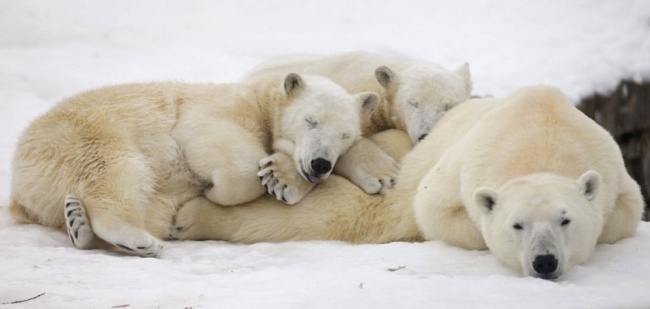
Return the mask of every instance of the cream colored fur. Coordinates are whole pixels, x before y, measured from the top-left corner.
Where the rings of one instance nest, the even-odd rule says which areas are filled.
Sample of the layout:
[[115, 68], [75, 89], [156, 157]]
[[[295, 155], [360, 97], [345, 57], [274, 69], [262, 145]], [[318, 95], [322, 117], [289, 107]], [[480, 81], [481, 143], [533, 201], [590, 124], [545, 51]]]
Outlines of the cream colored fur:
[[[269, 59], [252, 70], [245, 78], [250, 79], [269, 74], [294, 72], [323, 75], [331, 79], [352, 93], [370, 91], [381, 94], [381, 100], [377, 110], [363, 125], [363, 133], [367, 137], [384, 130], [396, 128], [408, 132], [414, 145], [424, 137], [446, 112], [459, 103], [469, 99], [472, 87], [468, 63], [466, 63], [451, 71], [427, 61], [404, 59], [366, 52], [350, 52], [330, 56], [316, 55], [290, 55]], [[344, 155], [336, 166], [334, 172], [351, 180], [369, 194], [380, 193], [393, 186], [398, 169], [394, 160], [366, 138], [362, 140]]]
[[[340, 87], [321, 76], [274, 75], [246, 84], [191, 84], [169, 83], [133, 84], [102, 88], [82, 93], [60, 103], [32, 123], [22, 135], [18, 143], [13, 163], [10, 210], [16, 219], [61, 229], [70, 229], [73, 242], [80, 247], [89, 247], [90, 237], [77, 234], [92, 225], [92, 233], [104, 241], [134, 253], [147, 256], [158, 254], [161, 246], [157, 239], [166, 237], [178, 206], [205, 192], [208, 198], [223, 205], [233, 205], [257, 199], [267, 191], [258, 178], [259, 162], [268, 156], [282, 154], [297, 164], [310, 161], [314, 152], [334, 161], [360, 137], [360, 118], [373, 110], [377, 95], [367, 93], [352, 97]], [[319, 128], [310, 129], [304, 118], [312, 116], [320, 122]], [[321, 117], [336, 115], [331, 122]]]
[[[232, 208], [219, 207], [200, 197], [189, 202], [178, 211], [173, 236], [180, 239], [215, 239], [249, 243], [258, 242], [321, 239], [347, 241], [357, 243], [380, 243], [393, 241], [442, 240], [456, 246], [469, 249], [489, 249], [504, 263], [527, 274], [548, 278], [561, 275], [557, 272], [542, 275], [528, 272], [519, 262], [537, 238], [517, 238], [508, 234], [514, 228], [508, 214], [529, 220], [520, 222], [525, 225], [540, 219], [540, 226], [556, 225], [552, 230], [565, 236], [551, 247], [566, 253], [569, 264], [583, 263], [597, 243], [610, 243], [634, 235], [644, 205], [638, 186], [625, 171], [619, 148], [608, 133], [573, 107], [557, 89], [542, 86], [523, 88], [504, 100], [490, 99], [471, 100], [451, 110], [428, 136], [403, 158], [401, 173], [395, 188], [380, 196], [369, 196], [341, 177], [332, 176], [297, 205], [289, 209], [266, 196], [242, 207]], [[483, 201], [480, 188], [491, 188], [499, 194], [491, 212], [475, 201]], [[540, 196], [514, 203], [509, 187], [516, 186], [518, 192], [536, 194], [536, 184], [540, 184]], [[409, 140], [401, 131], [388, 131], [390, 135], [375, 140]], [[527, 211], [529, 205], [538, 205], [543, 212]], [[564, 219], [572, 219], [565, 227], [576, 231], [563, 231]], [[553, 200], [551, 206], [545, 206], [545, 196]], [[531, 242], [521, 244], [522, 239]]]

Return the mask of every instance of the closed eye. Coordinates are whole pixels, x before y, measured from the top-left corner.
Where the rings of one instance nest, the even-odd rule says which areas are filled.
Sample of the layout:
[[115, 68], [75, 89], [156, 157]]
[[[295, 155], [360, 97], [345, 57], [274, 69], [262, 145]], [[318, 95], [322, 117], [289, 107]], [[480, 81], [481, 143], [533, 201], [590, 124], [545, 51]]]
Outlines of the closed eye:
[[308, 124], [311, 129], [312, 127], [312, 129], [317, 127], [318, 123], [317, 121], [310, 117], [308, 118], [305, 119], [305, 120]]
[[415, 101], [409, 101], [408, 104], [415, 108], [419, 108], [419, 102]]
[[341, 138], [342, 138], [343, 140], [348, 139], [352, 136], [348, 133], [343, 133]]
[[516, 230], [522, 230], [523, 228], [523, 226], [521, 224], [517, 223], [513, 225], [513, 228]]

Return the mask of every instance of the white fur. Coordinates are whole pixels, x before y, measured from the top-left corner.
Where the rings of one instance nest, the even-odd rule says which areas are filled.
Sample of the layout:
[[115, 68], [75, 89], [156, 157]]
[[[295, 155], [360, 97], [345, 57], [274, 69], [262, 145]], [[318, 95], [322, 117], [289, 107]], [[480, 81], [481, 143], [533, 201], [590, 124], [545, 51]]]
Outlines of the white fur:
[[[451, 243], [474, 248], [487, 247], [504, 263], [529, 275], [547, 278], [555, 278], [561, 275], [567, 267], [584, 262], [590, 255], [599, 239], [606, 242], [633, 233], [641, 213], [642, 205], [638, 187], [626, 172], [619, 149], [608, 133], [581, 113], [556, 89], [549, 87], [529, 87], [518, 90], [497, 107], [490, 108], [483, 117], [461, 119], [457, 126], [476, 121], [467, 133], [447, 131], [447, 139], [456, 141], [422, 180], [415, 201], [415, 209], [418, 225], [428, 239], [443, 239]], [[539, 258], [549, 254], [555, 266], [545, 269], [539, 266]], [[616, 216], [611, 216], [607, 226], [606, 220], [614, 208], [618, 209]], [[614, 232], [607, 227], [614, 225], [618, 230]], [[621, 222], [627, 222], [628, 226], [618, 226]]]
[[[246, 79], [274, 72], [296, 72], [322, 75], [331, 79], [352, 93], [370, 91], [382, 94], [382, 100], [379, 107], [379, 113], [373, 116], [373, 122], [364, 126], [364, 133], [368, 135], [387, 129], [395, 128], [408, 132], [414, 145], [434, 126], [447, 111], [470, 97], [472, 86], [469, 66], [466, 62], [452, 71], [427, 61], [390, 57], [367, 52], [350, 52], [330, 56], [316, 55], [287, 55], [267, 60], [247, 74]], [[388, 80], [381, 80], [378, 70], [391, 76]]]
[[[174, 236], [181, 239], [216, 239], [240, 242], [254, 242], [323, 239], [378, 243], [393, 241], [442, 240], [452, 245], [469, 249], [489, 249], [501, 261], [525, 275], [547, 278], [559, 277], [572, 265], [583, 263], [590, 255], [597, 243], [611, 243], [634, 235], [644, 206], [639, 187], [627, 173], [617, 144], [607, 132], [579, 111], [554, 87], [523, 87], [504, 100], [492, 99], [471, 100], [454, 108], [439, 122], [426, 139], [418, 144], [404, 157], [399, 178], [394, 188], [379, 196], [366, 194], [347, 181], [335, 175], [316, 188], [296, 207], [289, 209], [267, 198], [262, 198], [235, 209], [224, 209], [201, 199], [195, 199], [182, 206], [177, 215]], [[375, 141], [398, 156], [410, 139], [403, 131], [392, 130], [380, 133]], [[535, 268], [548, 268], [540, 273]], [[401, 149], [395, 149], [393, 145], [402, 145]]]
[[[371, 91], [382, 95], [376, 112], [362, 124], [362, 132], [366, 138], [384, 130], [396, 128], [408, 132], [414, 145], [423, 138], [448, 110], [469, 98], [472, 88], [468, 63], [463, 64], [453, 71], [448, 70], [427, 61], [395, 58], [367, 52], [353, 52], [329, 56], [317, 55], [286, 55], [270, 59], [259, 65], [246, 75], [245, 79], [252, 79], [269, 74], [296, 72], [323, 75], [333, 80], [352, 93]], [[334, 172], [351, 180], [369, 194], [381, 193], [393, 187], [400, 167], [396, 161], [364, 137], [342, 157]]]
[[[375, 94], [349, 95], [338, 85], [321, 77], [276, 75], [245, 84], [195, 84], [165, 83], [133, 84], [101, 88], [83, 93], [63, 101], [32, 123], [19, 140], [14, 159], [10, 210], [18, 220], [68, 230], [75, 245], [80, 248], [95, 247], [95, 236], [108, 244], [137, 255], [154, 256], [160, 252], [159, 238], [166, 237], [178, 205], [204, 193], [213, 202], [228, 206], [251, 201], [271, 190], [262, 185], [257, 175], [260, 161], [273, 154], [284, 155], [298, 162], [307, 162], [315, 157], [325, 157], [333, 162], [360, 137], [360, 117], [371, 112], [377, 99]], [[294, 203], [311, 189], [303, 186], [286, 190], [293, 195], [288, 198]], [[311, 130], [305, 120], [309, 116], [320, 122], [318, 128]], [[320, 181], [328, 176], [329, 172], [319, 176]], [[279, 145], [297, 145], [291, 149]]]

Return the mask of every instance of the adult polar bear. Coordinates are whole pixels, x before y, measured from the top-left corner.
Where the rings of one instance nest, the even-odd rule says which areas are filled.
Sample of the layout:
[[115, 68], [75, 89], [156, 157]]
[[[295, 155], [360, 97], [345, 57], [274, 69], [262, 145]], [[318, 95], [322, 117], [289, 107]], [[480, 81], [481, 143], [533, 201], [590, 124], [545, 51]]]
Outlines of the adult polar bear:
[[293, 208], [286, 208], [265, 197], [241, 207], [224, 208], [200, 198], [190, 201], [179, 210], [173, 236], [179, 239], [217, 239], [249, 243], [254, 242], [320, 239], [341, 240], [359, 243], [379, 243], [402, 240], [443, 240], [453, 245], [470, 249], [490, 249], [499, 260], [524, 274], [544, 278], [559, 277], [568, 266], [584, 262], [598, 243], [610, 243], [634, 235], [643, 209], [643, 200], [638, 186], [626, 172], [618, 146], [607, 132], [580, 112], [556, 88], [537, 86], [520, 89], [504, 100], [492, 99], [477, 99], [461, 104], [447, 114], [425, 140], [403, 158], [401, 176], [394, 189], [381, 196], [369, 196], [340, 177], [331, 177]]
[[[352, 96], [335, 83], [320, 76], [289, 74], [273, 76], [247, 84], [197, 84], [163, 83], [121, 85], [89, 91], [63, 101], [32, 123], [19, 139], [13, 163], [10, 211], [20, 220], [73, 231], [70, 235], [74, 244], [80, 248], [95, 247], [98, 239], [143, 256], [156, 255], [160, 249], [158, 238], [166, 237], [178, 205], [198, 196], [208, 184], [213, 184], [204, 192], [209, 199], [224, 205], [234, 205], [253, 200], [266, 192], [257, 175], [259, 162], [267, 156], [282, 153], [298, 162], [302, 169], [312, 177], [321, 179], [328, 175], [338, 156], [344, 153], [361, 135], [360, 118], [369, 116], [377, 104], [377, 94], [367, 93]], [[308, 127], [305, 118], [320, 122], [317, 128]], [[65, 214], [61, 206], [67, 194], [75, 195], [66, 199]], [[332, 162], [326, 171], [320, 161]]]
[[[255, 67], [245, 78], [249, 79], [272, 73], [283, 73], [294, 72], [323, 75], [333, 80], [351, 93], [370, 91], [380, 94], [381, 98], [377, 111], [363, 125], [363, 136], [369, 136], [384, 130], [396, 128], [408, 133], [413, 144], [424, 138], [435, 124], [444, 116], [445, 112], [470, 98], [472, 86], [468, 63], [461, 65], [454, 70], [449, 70], [428, 61], [404, 59], [367, 52], [348, 52], [329, 56], [317, 55], [288, 55], [270, 59]], [[334, 168], [334, 172], [352, 180], [369, 194], [379, 193], [392, 186], [398, 170], [392, 167], [396, 165], [390, 157], [383, 154], [377, 146], [366, 139], [361, 139]], [[283, 179], [282, 183], [291, 182]]]

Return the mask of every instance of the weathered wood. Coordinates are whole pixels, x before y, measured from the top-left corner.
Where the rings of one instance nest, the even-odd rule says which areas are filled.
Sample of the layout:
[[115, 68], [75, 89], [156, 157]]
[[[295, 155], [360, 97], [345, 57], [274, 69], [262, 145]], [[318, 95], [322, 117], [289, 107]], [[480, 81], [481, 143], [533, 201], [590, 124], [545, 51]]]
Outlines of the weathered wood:
[[650, 220], [649, 198], [650, 188], [650, 82], [637, 83], [632, 81], [622, 81], [613, 93], [605, 95], [599, 94], [583, 99], [578, 106], [585, 114], [593, 119], [610, 132], [621, 148], [626, 167], [629, 173], [640, 184], [646, 205], [644, 220]]

